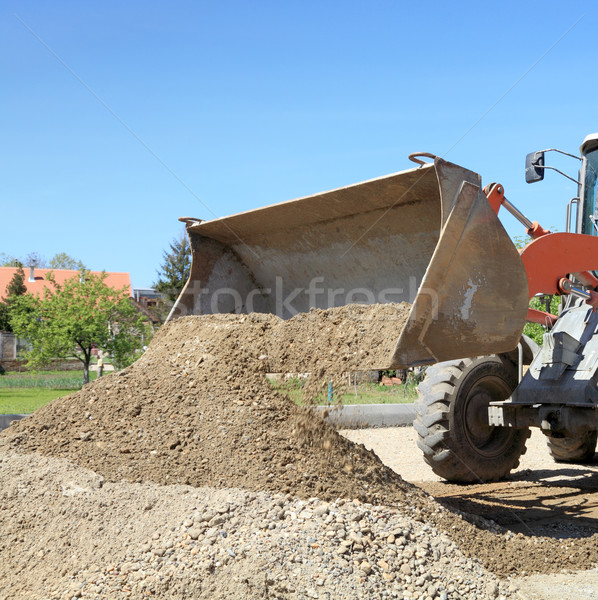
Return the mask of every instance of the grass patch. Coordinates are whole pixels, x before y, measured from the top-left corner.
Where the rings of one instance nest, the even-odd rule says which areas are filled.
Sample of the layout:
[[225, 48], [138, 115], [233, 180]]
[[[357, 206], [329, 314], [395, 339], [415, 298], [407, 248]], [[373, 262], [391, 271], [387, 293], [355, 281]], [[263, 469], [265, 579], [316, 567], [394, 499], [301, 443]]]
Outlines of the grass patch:
[[[0, 375], [0, 414], [28, 414], [57, 398], [67, 395], [81, 389], [83, 385], [83, 369], [73, 371], [38, 371], [10, 372]], [[90, 372], [90, 380], [97, 378], [97, 372]]]
[[[343, 405], [366, 404], [383, 404], [412, 403], [417, 397], [416, 382], [408, 382], [407, 384], [398, 386], [382, 386], [376, 383], [361, 383], [355, 387], [345, 388], [342, 394], [333, 396], [333, 404], [340, 401]], [[303, 405], [303, 386], [306, 380], [293, 378], [282, 381], [269, 380], [269, 382], [277, 392], [288, 395], [290, 399], [299, 405]], [[323, 394], [318, 400], [317, 404], [322, 405], [328, 404], [328, 396]]]
[[[48, 371], [26, 372], [10, 372], [0, 376], [0, 389], [5, 388], [40, 388], [50, 390], [80, 390], [83, 384], [83, 370], [76, 371]], [[90, 381], [97, 377], [97, 372], [89, 372], [90, 377]]]
[[2, 388], [0, 391], [0, 414], [28, 414], [33, 412], [44, 405], [59, 397], [65, 396], [73, 392], [72, 390], [64, 389], [54, 389], [32, 388], [28, 389]]

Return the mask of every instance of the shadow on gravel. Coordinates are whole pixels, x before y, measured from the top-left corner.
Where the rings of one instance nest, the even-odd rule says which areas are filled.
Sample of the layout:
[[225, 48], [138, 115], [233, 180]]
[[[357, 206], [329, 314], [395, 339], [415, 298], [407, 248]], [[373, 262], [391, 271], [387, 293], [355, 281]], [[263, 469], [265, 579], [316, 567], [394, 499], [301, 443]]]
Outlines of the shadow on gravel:
[[[564, 465], [559, 468], [528, 470], [520, 471], [515, 473], [510, 477], [510, 481], [538, 482], [549, 486], [554, 485], [576, 488], [581, 490], [598, 491], [598, 472], [591, 470], [586, 471]], [[598, 463], [589, 463], [588, 466], [597, 467]]]
[[589, 537], [598, 532], [598, 478], [595, 473], [583, 473], [565, 468], [561, 471], [546, 471], [545, 476], [551, 480], [543, 480], [543, 472], [533, 472], [533, 481], [527, 481], [524, 473], [520, 473], [517, 478], [510, 481], [465, 486], [446, 483], [430, 482], [420, 486], [447, 508], [472, 515], [474, 524], [478, 517], [493, 521], [502, 527], [527, 536], [545, 536], [559, 539]]

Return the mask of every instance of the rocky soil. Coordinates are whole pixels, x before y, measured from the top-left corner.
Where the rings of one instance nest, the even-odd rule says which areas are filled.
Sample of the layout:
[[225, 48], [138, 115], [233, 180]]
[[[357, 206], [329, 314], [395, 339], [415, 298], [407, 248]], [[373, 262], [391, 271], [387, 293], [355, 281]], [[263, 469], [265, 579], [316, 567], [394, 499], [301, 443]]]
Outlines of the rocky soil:
[[0, 467], [0, 512], [2, 525], [0, 598], [70, 599], [75, 598], [191, 598], [220, 599], [395, 598], [470, 599], [508, 597], [513, 590], [486, 571], [478, 561], [465, 558], [456, 543], [430, 525], [413, 519], [405, 505], [377, 506], [343, 498], [332, 502], [249, 490], [149, 484], [113, 483], [68, 461], [29, 454], [4, 453]]
[[474, 524], [446, 509], [384, 465], [374, 453], [348, 441], [310, 412], [272, 391], [263, 374], [270, 371], [310, 372], [313, 394], [344, 372], [385, 366], [410, 306], [406, 305], [352, 306], [307, 313], [285, 322], [271, 315], [220, 315], [183, 318], [162, 328], [143, 357], [128, 370], [103, 378], [15, 423], [0, 436], [0, 598], [331, 598], [406, 598], [426, 600], [515, 597], [516, 591], [505, 578], [521, 572], [549, 572], [568, 567], [583, 568], [596, 563], [596, 544], [586, 540], [555, 540], [514, 535], [479, 517]]
[[39, 409], [33, 416], [16, 424], [0, 438], [0, 446], [69, 459], [113, 481], [147, 482], [223, 487], [240, 486], [255, 490], [290, 493], [303, 497], [316, 496], [328, 500], [342, 497], [381, 502], [397, 502], [412, 494], [424, 496], [383, 465], [375, 455], [339, 436], [332, 428], [272, 390], [263, 374], [273, 370], [315, 372], [314, 382], [338, 376], [338, 365], [349, 371], [359, 364], [372, 364], [387, 360], [394, 343], [367, 343], [365, 329], [377, 341], [381, 329], [388, 326], [389, 311], [393, 312], [399, 327], [407, 315], [408, 305], [385, 305], [376, 313], [360, 305], [325, 311], [315, 310], [286, 322], [272, 315], [215, 315], [183, 318], [161, 329], [144, 356], [128, 369], [100, 379], [78, 392]]

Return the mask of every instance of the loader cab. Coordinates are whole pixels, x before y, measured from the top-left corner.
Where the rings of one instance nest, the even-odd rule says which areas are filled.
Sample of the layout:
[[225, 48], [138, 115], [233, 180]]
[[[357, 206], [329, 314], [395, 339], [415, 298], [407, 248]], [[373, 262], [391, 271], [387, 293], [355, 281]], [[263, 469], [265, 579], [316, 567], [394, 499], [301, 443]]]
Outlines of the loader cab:
[[581, 208], [578, 215], [577, 232], [590, 235], [598, 235], [598, 203], [597, 199], [598, 185], [598, 133], [594, 133], [586, 137], [580, 148], [582, 159], [582, 165], [580, 173], [580, 184], [579, 197], [581, 201]]

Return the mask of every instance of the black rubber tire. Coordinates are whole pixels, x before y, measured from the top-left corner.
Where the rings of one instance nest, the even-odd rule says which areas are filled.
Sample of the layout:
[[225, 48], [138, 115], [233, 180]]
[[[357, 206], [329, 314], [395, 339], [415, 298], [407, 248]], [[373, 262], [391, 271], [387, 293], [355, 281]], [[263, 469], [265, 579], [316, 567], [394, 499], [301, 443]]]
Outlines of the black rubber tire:
[[467, 483], [501, 480], [519, 465], [519, 459], [526, 451], [525, 444], [530, 435], [529, 429], [518, 429], [489, 426], [487, 419], [487, 406], [490, 401], [499, 401], [508, 398], [517, 385], [517, 367], [506, 357], [494, 355], [439, 363], [427, 369], [425, 378], [418, 388], [418, 398], [415, 404], [416, 414], [414, 425], [418, 435], [418, 446], [423, 451], [425, 460], [437, 475], [449, 481]]
[[598, 435], [598, 431], [587, 431], [575, 438], [567, 437], [557, 437], [553, 435], [547, 436], [547, 443], [549, 451], [555, 462], [576, 463], [582, 463], [590, 461], [594, 456], [596, 449]]

